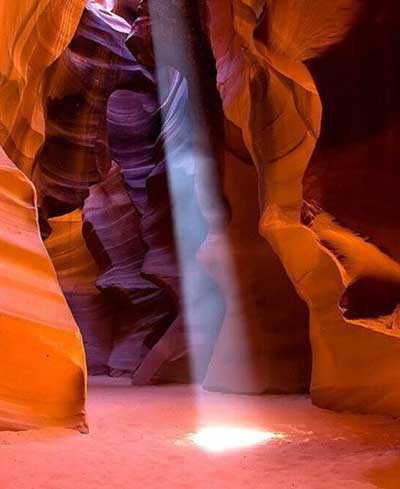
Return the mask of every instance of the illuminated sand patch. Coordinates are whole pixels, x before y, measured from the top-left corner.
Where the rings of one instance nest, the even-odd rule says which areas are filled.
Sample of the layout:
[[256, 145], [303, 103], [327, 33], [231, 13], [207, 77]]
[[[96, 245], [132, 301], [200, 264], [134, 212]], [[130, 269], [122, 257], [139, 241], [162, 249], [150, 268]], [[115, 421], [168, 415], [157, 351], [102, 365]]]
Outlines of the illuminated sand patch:
[[221, 452], [263, 444], [276, 439], [284, 439], [284, 434], [276, 433], [254, 429], [243, 428], [227, 426], [213, 426], [204, 428], [193, 434], [189, 435], [188, 439], [207, 452]]

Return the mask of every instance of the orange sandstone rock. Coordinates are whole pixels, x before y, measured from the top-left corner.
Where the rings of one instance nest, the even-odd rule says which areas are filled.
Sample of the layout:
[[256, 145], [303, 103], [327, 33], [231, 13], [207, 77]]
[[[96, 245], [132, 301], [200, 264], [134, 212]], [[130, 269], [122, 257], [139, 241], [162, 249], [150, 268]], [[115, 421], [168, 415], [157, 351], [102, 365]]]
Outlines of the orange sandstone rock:
[[43, 139], [44, 127], [41, 94], [41, 84], [46, 68], [57, 59], [69, 43], [76, 29], [85, 5], [85, 0], [19, 0], [15, 2], [1, 2], [0, 7], [0, 17], [2, 27], [0, 31], [0, 143], [8, 155], [26, 174], [30, 175], [32, 168], [32, 161]]
[[83, 337], [89, 374], [108, 374], [108, 362], [112, 347], [112, 336], [114, 319], [112, 309], [112, 301], [108, 300], [96, 287], [96, 282], [99, 273], [99, 269], [87, 247], [82, 234], [82, 211], [78, 210], [60, 217], [56, 217], [49, 220], [52, 230], [50, 237], [45, 242], [46, 247], [53, 262], [62, 289], [81, 332]]
[[23, 429], [47, 426], [57, 426], [75, 428], [83, 432], [87, 431], [85, 411], [86, 383], [86, 369], [81, 337], [58, 283], [53, 266], [40, 237], [35, 192], [32, 184], [1, 150], [0, 157], [0, 217], [1, 223], [0, 322], [1, 339], [0, 352], [2, 363], [0, 374], [0, 429]]
[[[345, 37], [360, 16], [360, 3], [354, 0], [335, 2], [325, 1], [281, 0], [257, 1], [228, 0], [220, 2], [208, 1], [209, 31], [218, 68], [218, 84], [227, 118], [241, 129], [246, 146], [257, 168], [262, 212], [260, 231], [269, 241], [280, 258], [299, 295], [307, 302], [310, 310], [310, 324], [313, 355], [313, 372], [311, 389], [314, 402], [328, 408], [366, 412], [400, 414], [400, 374], [395, 367], [400, 351], [400, 343], [397, 337], [398, 333], [394, 323], [398, 315], [395, 309], [392, 317], [363, 317], [359, 320], [346, 318], [349, 303], [368, 297], [374, 302], [373, 287], [367, 295], [364, 290], [375, 283], [370, 277], [381, 277], [381, 282], [395, 299], [398, 280], [398, 264], [351, 231], [334, 223], [334, 218], [324, 211], [322, 198], [305, 221], [302, 216], [309, 203], [304, 202], [303, 179], [319, 137], [325, 99], [321, 101], [317, 87], [307, 65]], [[363, 271], [368, 279], [345, 295], [346, 287], [363, 275]], [[308, 188], [318, 188], [318, 174], [314, 173], [314, 183], [308, 182]], [[341, 200], [339, 180], [336, 189], [336, 201]], [[343, 249], [347, 252], [342, 263], [339, 258]], [[338, 159], [331, 161], [333, 168]], [[324, 90], [329, 94], [329, 84]]]

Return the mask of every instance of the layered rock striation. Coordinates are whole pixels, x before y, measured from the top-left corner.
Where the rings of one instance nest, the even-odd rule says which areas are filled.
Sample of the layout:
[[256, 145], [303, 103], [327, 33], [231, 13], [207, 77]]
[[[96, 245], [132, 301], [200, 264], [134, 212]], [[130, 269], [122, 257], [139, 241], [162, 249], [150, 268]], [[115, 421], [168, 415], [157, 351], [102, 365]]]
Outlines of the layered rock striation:
[[315, 404], [332, 409], [398, 415], [400, 411], [399, 336], [400, 273], [396, 192], [400, 176], [397, 169], [399, 96], [396, 89], [400, 72], [397, 60], [399, 6], [393, 0], [360, 2], [356, 0], [224, 0], [72, 1], [23, 0], [0, 8], [4, 28], [0, 36], [0, 166], [0, 211], [3, 221], [1, 253], [3, 298], [0, 302], [4, 367], [0, 376], [0, 426], [17, 429], [48, 425], [70, 426], [85, 431], [85, 362], [77, 323], [83, 335], [89, 373], [131, 377], [134, 384], [197, 381], [212, 390], [257, 394], [268, 392], [290, 393], [310, 390]]

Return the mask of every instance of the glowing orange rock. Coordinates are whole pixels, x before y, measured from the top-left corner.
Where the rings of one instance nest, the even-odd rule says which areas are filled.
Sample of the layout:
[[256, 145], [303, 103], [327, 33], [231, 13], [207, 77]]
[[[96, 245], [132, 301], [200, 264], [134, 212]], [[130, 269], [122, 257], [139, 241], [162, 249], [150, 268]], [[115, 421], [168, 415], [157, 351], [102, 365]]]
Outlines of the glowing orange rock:
[[[227, 118], [241, 129], [246, 146], [258, 170], [262, 213], [259, 232], [269, 241], [280, 258], [299, 295], [307, 302], [310, 310], [310, 324], [313, 355], [313, 373], [311, 389], [313, 401], [322, 407], [379, 413], [400, 414], [400, 372], [395, 368], [400, 352], [397, 309], [388, 317], [379, 316], [350, 319], [343, 312], [351, 301], [356, 302], [364, 295], [374, 301], [373, 278], [382, 278], [381, 282], [396, 300], [399, 266], [376, 247], [335, 223], [333, 218], [321, 207], [314, 208], [309, 219], [304, 220], [302, 214], [308, 212], [304, 197], [303, 178], [318, 141], [323, 108], [317, 87], [306, 63], [322, 54], [331, 46], [343, 39], [357, 20], [360, 3], [353, 0], [330, 1], [272, 0], [265, 2], [233, 0], [209, 2], [209, 31], [218, 67], [218, 84]], [[307, 185], [317, 191], [324, 192], [321, 175], [315, 172]], [[364, 277], [368, 276], [357, 289], [345, 289], [355, 281]], [[340, 180], [336, 180], [336, 201], [340, 200]], [[337, 164], [339, 158], [333, 158], [331, 165]], [[364, 293], [370, 283], [369, 295]], [[329, 84], [324, 88], [329, 94]], [[345, 250], [345, 260], [340, 258]]]
[[49, 220], [52, 230], [50, 237], [45, 242], [46, 247], [53, 262], [63, 292], [66, 298], [83, 337], [89, 374], [108, 374], [108, 360], [111, 352], [113, 324], [112, 303], [97, 289], [96, 284], [99, 270], [87, 247], [82, 235], [82, 211], [78, 209], [61, 217], [56, 217]]
[[59, 426], [75, 428], [86, 432], [85, 403], [86, 379], [84, 354], [80, 334], [58, 284], [54, 269], [39, 234], [35, 192], [27, 178], [0, 152], [0, 218], [1, 222], [0, 325], [1, 336], [0, 349], [1, 362], [0, 381], [0, 429], [21, 429], [44, 426]]
[[0, 17], [2, 25], [0, 32], [0, 143], [12, 160], [30, 176], [33, 159], [42, 141], [44, 129], [41, 93], [41, 83], [46, 69], [63, 51], [69, 43], [76, 29], [86, 2], [85, 0], [71, 0], [67, 2], [60, 0], [18, 0], [18, 2], [0, 2]]

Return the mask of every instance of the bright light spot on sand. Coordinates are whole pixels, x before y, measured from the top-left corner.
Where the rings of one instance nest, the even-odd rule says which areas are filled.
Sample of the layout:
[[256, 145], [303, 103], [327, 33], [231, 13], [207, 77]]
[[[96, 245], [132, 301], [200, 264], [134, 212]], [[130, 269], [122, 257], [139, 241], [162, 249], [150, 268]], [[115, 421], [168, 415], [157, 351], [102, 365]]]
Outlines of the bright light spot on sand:
[[189, 439], [204, 450], [210, 452], [223, 452], [236, 449], [249, 447], [265, 443], [277, 439], [285, 438], [282, 434], [259, 430], [226, 426], [215, 426], [200, 429], [198, 432], [190, 435]]

